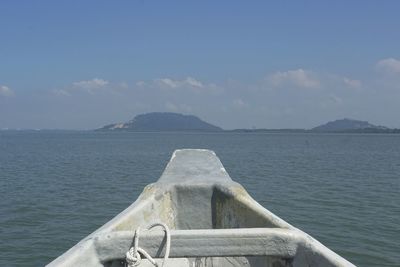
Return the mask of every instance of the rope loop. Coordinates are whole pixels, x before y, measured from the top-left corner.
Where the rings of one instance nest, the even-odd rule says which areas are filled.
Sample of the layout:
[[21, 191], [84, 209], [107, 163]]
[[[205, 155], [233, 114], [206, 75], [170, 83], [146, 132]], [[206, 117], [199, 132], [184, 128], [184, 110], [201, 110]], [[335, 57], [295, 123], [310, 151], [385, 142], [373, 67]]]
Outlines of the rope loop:
[[[126, 262], [128, 267], [135, 267], [140, 265], [142, 258], [141, 259], [141, 254], [147, 259], [155, 266], [158, 267], [158, 265], [154, 259], [143, 249], [139, 247], [140, 227], [138, 227], [135, 232], [134, 239], [134, 246], [130, 248], [126, 254]], [[147, 230], [150, 230], [155, 227], [160, 226], [164, 228], [166, 239], [166, 248], [164, 258], [161, 267], [165, 267], [164, 266], [169, 256], [170, 250], [170, 242], [171, 238], [170, 235], [170, 231], [167, 225], [163, 223], [159, 222], [156, 222], [147, 227]]]

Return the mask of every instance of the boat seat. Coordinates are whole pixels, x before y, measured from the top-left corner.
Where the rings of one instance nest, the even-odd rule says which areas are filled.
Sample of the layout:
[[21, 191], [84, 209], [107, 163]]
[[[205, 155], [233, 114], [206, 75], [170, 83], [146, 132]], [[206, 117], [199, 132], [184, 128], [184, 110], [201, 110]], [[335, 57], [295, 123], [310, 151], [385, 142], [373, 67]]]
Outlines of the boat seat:
[[[301, 250], [304, 257], [308, 256], [303, 252], [312, 251], [312, 244], [307, 241], [307, 237], [303, 232], [293, 229], [271, 228], [239, 228], [235, 229], [210, 229], [188, 230], [170, 230], [171, 235], [170, 258], [224, 257], [257, 256], [264, 256], [278, 257], [287, 261], [292, 261], [296, 255], [299, 261], [297, 253]], [[124, 259], [126, 253], [133, 244], [134, 231], [117, 231], [93, 237], [93, 242], [95, 249], [100, 261], [104, 263]], [[158, 258], [163, 258], [165, 247], [165, 240], [164, 231], [154, 231], [141, 232], [139, 246], [147, 252], [151, 257]]]

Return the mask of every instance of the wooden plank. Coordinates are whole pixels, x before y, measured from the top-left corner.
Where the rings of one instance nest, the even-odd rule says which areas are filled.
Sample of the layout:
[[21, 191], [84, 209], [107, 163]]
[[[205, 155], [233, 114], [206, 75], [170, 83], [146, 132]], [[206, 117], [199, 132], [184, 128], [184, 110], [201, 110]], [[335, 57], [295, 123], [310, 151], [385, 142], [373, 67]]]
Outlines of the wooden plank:
[[[304, 237], [299, 231], [277, 228], [240, 228], [236, 229], [186, 230], [171, 230], [171, 242], [170, 257], [206, 257], [247, 256], [277, 256], [285, 258], [291, 258], [295, 256], [299, 244], [304, 241]], [[134, 233], [129, 231], [119, 231], [98, 236], [93, 239], [96, 251], [101, 262], [117, 259], [124, 259], [126, 253], [133, 244], [133, 237]], [[165, 244], [164, 231], [156, 230], [150, 231], [142, 231], [139, 240], [139, 247], [145, 250], [153, 257], [162, 257], [164, 254]]]

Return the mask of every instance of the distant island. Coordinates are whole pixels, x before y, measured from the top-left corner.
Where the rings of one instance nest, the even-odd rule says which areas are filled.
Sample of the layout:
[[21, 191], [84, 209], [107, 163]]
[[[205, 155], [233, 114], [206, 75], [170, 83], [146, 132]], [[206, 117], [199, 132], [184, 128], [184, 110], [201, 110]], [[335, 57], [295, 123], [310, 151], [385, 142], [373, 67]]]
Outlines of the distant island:
[[122, 123], [116, 123], [107, 125], [97, 130], [98, 131], [126, 131], [141, 132], [152, 131], [156, 132], [169, 131], [182, 131], [205, 132], [248, 132], [253, 133], [261, 132], [276, 133], [280, 132], [291, 133], [400, 133], [400, 129], [391, 129], [387, 127], [374, 125], [366, 121], [355, 120], [346, 118], [329, 122], [310, 129], [244, 129], [224, 130], [219, 127], [204, 121], [193, 115], [185, 115], [177, 113], [165, 112], [151, 112], [153, 113], [142, 114], [138, 115], [128, 122]]
[[209, 131], [207, 132], [223, 131], [222, 128], [216, 126], [206, 122], [197, 117], [193, 115], [185, 115], [177, 113], [163, 112], [154, 112], [150, 113], [138, 115], [131, 120], [125, 123], [118, 123], [107, 125], [97, 130], [104, 131], [110, 131], [108, 130], [117, 131], [186, 131]]
[[312, 128], [311, 130], [317, 132], [334, 132], [347, 131], [368, 130], [386, 130], [390, 129], [384, 126], [380, 126], [374, 125], [366, 121], [361, 121], [349, 119], [342, 119], [340, 120], [331, 121], [325, 124]]
[[274, 132], [297, 133], [400, 133], [400, 129], [392, 129], [384, 126], [380, 126], [374, 125], [366, 121], [357, 120], [345, 118], [340, 120], [331, 121], [321, 125], [315, 127], [311, 129], [241, 129], [231, 130], [237, 132], [268, 132], [272, 133]]

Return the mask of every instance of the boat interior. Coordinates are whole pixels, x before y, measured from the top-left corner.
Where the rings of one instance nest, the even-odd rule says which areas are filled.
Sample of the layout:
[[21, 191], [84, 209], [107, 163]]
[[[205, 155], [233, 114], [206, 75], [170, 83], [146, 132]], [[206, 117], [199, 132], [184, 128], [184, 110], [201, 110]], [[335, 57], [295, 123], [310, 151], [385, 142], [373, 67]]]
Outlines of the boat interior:
[[[175, 151], [162, 176], [157, 182], [146, 186], [139, 198], [124, 211], [54, 261], [48, 266], [104, 266], [108, 267], [127, 266], [126, 254], [135, 244], [135, 237], [138, 241], [138, 246], [155, 259], [157, 266], [195, 267], [210, 266], [227, 267], [250, 266], [259, 267], [308, 266], [354, 266], [307, 234], [289, 224], [263, 207], [250, 196], [242, 186], [231, 179], [218, 158], [213, 151], [186, 149]], [[160, 229], [145, 230], [146, 226], [158, 221], [166, 225], [170, 234], [170, 242], [167, 243], [166, 230]], [[155, 266], [143, 256], [141, 262], [130, 266]], [[163, 265], [167, 248], [169, 252], [169, 257]], [[140, 227], [140, 238], [134, 232]]]

